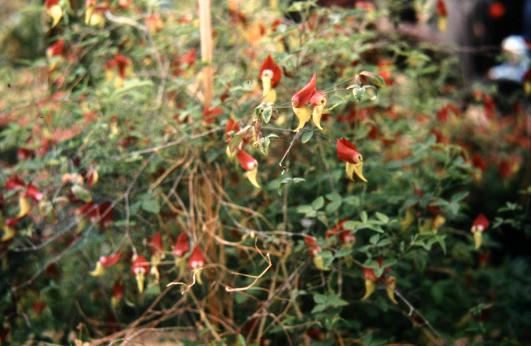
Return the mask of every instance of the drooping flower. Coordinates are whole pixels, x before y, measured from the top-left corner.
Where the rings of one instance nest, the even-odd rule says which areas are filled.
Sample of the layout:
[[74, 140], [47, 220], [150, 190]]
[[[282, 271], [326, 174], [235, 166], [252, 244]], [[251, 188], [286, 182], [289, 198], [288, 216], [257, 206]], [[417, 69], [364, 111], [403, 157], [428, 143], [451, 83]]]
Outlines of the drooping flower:
[[436, 10], [438, 17], [438, 27], [441, 32], [445, 32], [447, 28], [447, 18], [448, 14], [445, 2], [444, 0], [437, 0], [436, 6]]
[[481, 247], [482, 241], [482, 233], [486, 231], [488, 229], [489, 225], [489, 221], [484, 214], [479, 214], [474, 221], [472, 225], [471, 230], [472, 233], [474, 238], [475, 248], [478, 249]]
[[101, 256], [96, 264], [96, 266], [94, 270], [89, 273], [92, 276], [97, 277], [103, 275], [105, 271], [105, 269], [117, 264], [121, 257], [121, 253], [117, 252], [116, 253], [108, 256]]
[[193, 270], [199, 270], [203, 268], [206, 262], [206, 260], [203, 253], [198, 245], [196, 245], [193, 250], [188, 260], [188, 267]]
[[354, 173], [360, 179], [365, 182], [368, 182], [363, 175], [363, 158], [361, 154], [357, 151], [353, 143], [344, 138], [342, 138], [337, 140], [336, 144], [336, 148], [338, 159], [346, 163], [346, 170], [347, 176], [350, 180], [354, 181]]
[[160, 277], [160, 274], [157, 268], [161, 260], [165, 257], [162, 236], [160, 232], [156, 232], [151, 238], [150, 242], [151, 252], [152, 250], [151, 266], [150, 273], [155, 276], [155, 281], [158, 282]]
[[85, 0], [85, 24], [90, 26], [99, 27], [103, 27], [105, 23], [105, 11], [107, 11], [107, 6], [97, 6], [97, 0]]
[[246, 172], [244, 175], [250, 182], [254, 186], [257, 188], [261, 188], [257, 180], [258, 167], [258, 163], [256, 159], [249, 154], [243, 150], [239, 150], [236, 155], [237, 158], [240, 165]]
[[239, 140], [239, 143], [234, 143], [234, 145], [230, 144], [233, 139], [235, 134], [236, 134], [240, 131], [240, 127], [238, 122], [231, 117], [227, 121], [225, 129], [225, 138], [228, 145], [226, 151], [227, 155], [231, 158], [234, 156], [234, 152], [231, 149], [231, 145], [235, 151], [241, 150], [243, 146], [243, 140]]
[[269, 54], [264, 61], [260, 69], [258, 78], [261, 81], [263, 93], [263, 102], [267, 103], [274, 104], [276, 100], [276, 93], [275, 89], [281, 79], [282, 75], [282, 71], [281, 69]]
[[99, 175], [98, 171], [96, 167], [91, 166], [85, 175], [86, 180], [89, 187], [93, 187], [98, 181], [99, 179]]
[[25, 187], [25, 182], [17, 175], [13, 175], [7, 180], [4, 186], [7, 191], [11, 190]]
[[114, 87], [118, 88], [122, 87], [125, 79], [128, 76], [132, 73], [132, 63], [130, 59], [121, 54], [116, 54], [113, 58], [107, 61], [105, 65], [105, 72], [106, 80], [114, 82]]
[[52, 27], [54, 27], [58, 24], [61, 19], [63, 15], [63, 11], [59, 3], [59, 0], [45, 0], [45, 6], [47, 14], [52, 18]]
[[312, 121], [316, 127], [322, 131], [323, 129], [321, 126], [321, 119], [326, 107], [327, 103], [327, 99], [325, 94], [321, 91], [316, 91], [312, 96], [310, 100], [310, 104], [312, 105]]
[[[299, 121], [297, 128], [293, 131], [297, 132], [301, 130], [310, 119], [312, 119], [315, 126], [322, 130], [320, 123], [320, 120], [326, 106], [326, 97], [324, 92], [316, 90], [316, 74], [314, 73], [311, 79], [306, 85], [293, 95], [291, 100], [292, 108]], [[311, 104], [312, 110], [307, 106]]]
[[23, 218], [18, 217], [14, 217], [12, 218], [8, 218], [4, 221], [3, 230], [3, 234], [1, 238], [0, 237], [0, 241], [4, 242], [9, 240], [13, 238], [16, 234], [16, 233], [13, 227]]
[[112, 288], [111, 305], [114, 309], [119, 303], [124, 295], [124, 285], [120, 281], [116, 281], [118, 282], [115, 282]]
[[189, 238], [186, 232], [181, 232], [177, 238], [177, 239], [173, 247], [172, 252], [175, 256], [179, 257], [183, 257], [189, 250], [190, 247], [189, 242]]
[[308, 248], [308, 252], [311, 257], [316, 268], [320, 270], [326, 270], [324, 262], [324, 258], [321, 255], [321, 248], [317, 241], [315, 237], [308, 235], [307, 234], [304, 238], [304, 242]]
[[393, 304], [397, 304], [398, 303], [396, 300], [395, 295], [396, 283], [396, 279], [394, 276], [391, 276], [387, 277], [385, 282], [386, 286], [386, 291], [389, 298]]
[[[364, 295], [360, 300], [366, 300], [374, 293], [377, 283], [381, 282], [385, 284], [387, 294], [392, 303], [397, 304], [395, 296], [396, 282], [396, 277], [386, 275], [391, 271], [391, 267], [387, 267], [378, 277], [373, 268], [365, 267], [363, 269], [363, 274], [365, 287], [365, 291]], [[383, 258], [379, 257], [377, 260], [377, 263], [380, 268], [383, 266]]]
[[132, 273], [136, 276], [135, 277], [137, 284], [138, 289], [140, 293], [143, 293], [144, 286], [144, 282], [145, 274], [148, 272], [149, 268], [149, 263], [145, 257], [143, 256], [134, 256], [131, 268]]
[[365, 300], [369, 298], [375, 290], [376, 286], [377, 277], [376, 276], [373, 269], [369, 268], [363, 268], [363, 273], [365, 288], [365, 292], [361, 300]]
[[25, 196], [28, 197], [37, 202], [41, 201], [44, 197], [44, 194], [40, 191], [38, 190], [36, 186], [31, 183], [27, 185], [26, 189]]
[[215, 120], [216, 118], [224, 113], [222, 109], [219, 107], [212, 107], [208, 108], [203, 109], [203, 118], [204, 122], [208, 124], [212, 124]]
[[63, 56], [64, 52], [64, 43], [65, 43], [63, 39], [59, 39], [54, 43], [47, 48], [46, 53], [48, 59], [51, 59], [52, 57]]
[[172, 248], [172, 253], [175, 257], [175, 265], [179, 270], [180, 274], [184, 272], [186, 263], [184, 259], [185, 254], [189, 251], [190, 247], [188, 234], [182, 231], [178, 236], [175, 243]]

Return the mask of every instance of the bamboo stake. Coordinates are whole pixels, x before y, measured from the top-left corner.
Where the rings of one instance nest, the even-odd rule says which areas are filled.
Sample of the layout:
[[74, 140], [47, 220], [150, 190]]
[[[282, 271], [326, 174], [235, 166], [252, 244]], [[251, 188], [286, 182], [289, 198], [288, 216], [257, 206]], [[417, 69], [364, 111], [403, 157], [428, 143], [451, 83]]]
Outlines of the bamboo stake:
[[203, 68], [203, 98], [204, 108], [206, 109], [210, 108], [213, 96], [213, 70], [212, 65], [213, 47], [211, 21], [211, 0], [199, 0], [199, 13], [200, 27], [201, 49], [201, 54], [202, 62], [207, 65]]

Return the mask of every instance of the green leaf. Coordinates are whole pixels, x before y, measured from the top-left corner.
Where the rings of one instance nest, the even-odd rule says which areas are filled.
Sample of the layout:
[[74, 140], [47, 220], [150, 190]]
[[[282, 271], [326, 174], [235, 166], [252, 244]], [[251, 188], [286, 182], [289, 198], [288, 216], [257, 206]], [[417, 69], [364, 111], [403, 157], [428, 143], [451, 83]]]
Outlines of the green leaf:
[[386, 224], [389, 223], [389, 219], [386, 215], [379, 212], [375, 212], [377, 213], [375, 214], [377, 218], [381, 221]]
[[307, 205], [302, 205], [297, 207], [297, 212], [302, 214], [306, 214], [312, 212], [314, 212], [314, 210], [311, 206]]
[[317, 210], [321, 209], [324, 205], [324, 197], [320, 196], [312, 202], [312, 205], [313, 209]]
[[366, 224], [368, 221], [368, 216], [366, 211], [362, 211], [360, 215], [361, 220], [363, 224]]
[[325, 196], [327, 200], [333, 201], [342, 200], [342, 198], [340, 194], [336, 193], [330, 193]]
[[264, 108], [261, 114], [262, 120], [263, 118], [264, 123], [268, 124], [270, 121], [272, 114], [272, 110], [270, 106], [265, 108]]
[[159, 203], [157, 199], [151, 196], [143, 200], [142, 205], [141, 204], [142, 209], [149, 213], [158, 214], [160, 211], [160, 207]]
[[341, 206], [342, 202], [341, 200], [335, 200], [327, 205], [326, 208], [325, 207], [327, 213], [333, 213], [338, 210]]
[[343, 228], [345, 228], [347, 230], [354, 230], [358, 227], [359, 223], [360, 222], [352, 221], [347, 221], [343, 224]]
[[301, 142], [303, 143], [307, 143], [312, 138], [314, 133], [313, 130], [308, 131], [304, 132], [301, 138]]

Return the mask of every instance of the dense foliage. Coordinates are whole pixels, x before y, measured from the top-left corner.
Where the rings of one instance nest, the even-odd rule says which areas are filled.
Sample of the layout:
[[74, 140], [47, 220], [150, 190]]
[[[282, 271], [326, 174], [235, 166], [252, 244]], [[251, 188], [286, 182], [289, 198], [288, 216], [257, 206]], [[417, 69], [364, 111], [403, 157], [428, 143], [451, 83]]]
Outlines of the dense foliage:
[[[520, 344], [531, 338], [529, 239], [529, 110], [522, 93], [510, 99], [510, 111], [500, 112], [495, 88], [462, 81], [455, 60], [444, 49], [412, 41], [395, 31], [387, 20], [403, 2], [392, 0], [378, 8], [365, 4], [354, 9], [320, 8], [311, 1], [273, 8], [260, 2], [214, 1], [212, 12], [214, 31], [214, 101], [205, 107], [196, 1], [57, 1], [28, 8], [24, 15], [40, 25], [47, 50], [36, 59], [3, 66], [2, 107], [0, 195], [1, 255], [0, 310], [0, 339], [15, 346], [29, 339], [69, 343], [81, 340], [99, 344], [136, 337], [155, 330], [172, 332], [164, 337], [189, 344], [378, 345], [393, 342], [421, 344]], [[418, 1], [424, 20], [436, 23], [440, 18], [430, 2]], [[301, 118], [309, 121], [297, 132], [293, 132]]]

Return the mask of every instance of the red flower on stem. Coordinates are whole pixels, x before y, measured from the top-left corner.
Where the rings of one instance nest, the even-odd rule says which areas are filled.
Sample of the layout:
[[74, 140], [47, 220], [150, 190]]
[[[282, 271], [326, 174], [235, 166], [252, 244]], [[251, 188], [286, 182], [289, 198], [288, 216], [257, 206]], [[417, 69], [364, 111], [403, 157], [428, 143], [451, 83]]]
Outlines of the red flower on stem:
[[251, 183], [251, 184], [257, 188], [261, 188], [257, 180], [258, 167], [258, 163], [256, 159], [249, 154], [243, 150], [239, 150], [236, 155], [238, 161], [240, 166], [247, 172], [244, 174]]
[[198, 245], [196, 245], [193, 250], [188, 260], [188, 267], [193, 270], [199, 270], [203, 268], [205, 264], [206, 260], [201, 250]]
[[437, 0], [436, 6], [436, 10], [438, 17], [438, 26], [439, 30], [443, 32], [446, 31], [447, 23], [447, 18], [448, 14], [446, 5], [444, 0]]
[[4, 186], [7, 191], [11, 190], [24, 187], [25, 186], [25, 182], [17, 175], [13, 175], [7, 180]]
[[270, 76], [271, 87], [274, 88], [277, 86], [280, 81], [282, 77], [282, 71], [280, 67], [279, 67], [271, 56], [272, 55], [268, 55], [264, 61], [260, 69], [258, 78], [261, 80], [263, 79], [265, 70], [266, 71], [271, 71], [271, 78]]
[[363, 175], [363, 159], [362, 155], [358, 152], [354, 144], [344, 138], [342, 138], [337, 140], [336, 144], [336, 148], [338, 159], [346, 163], [346, 170], [347, 176], [350, 180], [354, 180], [354, 173], [360, 179], [365, 182], [368, 182]]
[[280, 67], [276, 64], [271, 55], [268, 55], [264, 61], [259, 71], [258, 79], [261, 81], [263, 93], [263, 100], [265, 103], [274, 104], [276, 100], [276, 93], [275, 88], [279, 83], [281, 79], [282, 75], [282, 71]]
[[51, 58], [55, 56], [63, 56], [64, 52], [64, 43], [65, 43], [63, 39], [60, 39], [48, 47], [46, 53], [48, 58]]
[[37, 189], [32, 183], [28, 184], [26, 189], [25, 196], [30, 198], [37, 202], [41, 201], [44, 197], [44, 194]]
[[482, 241], [482, 233], [486, 231], [488, 228], [490, 223], [486, 216], [483, 214], [479, 214], [474, 221], [471, 228], [471, 231], [473, 235], [475, 244], [475, 248], [478, 249], [481, 247]]
[[117, 253], [111, 255], [105, 256], [101, 256], [98, 261], [95, 268], [90, 274], [91, 276], [95, 276], [95, 277], [103, 275], [105, 271], [105, 269], [115, 265], [121, 258], [121, 253], [117, 252]]
[[[326, 97], [324, 93], [316, 89], [316, 74], [314, 73], [308, 83], [293, 95], [291, 100], [292, 108], [299, 121], [297, 128], [293, 131], [297, 132], [301, 130], [311, 118], [315, 126], [322, 130], [320, 123], [321, 118], [326, 106]], [[313, 108], [309, 110], [308, 105], [311, 105]]]
[[183, 257], [189, 250], [190, 249], [189, 240], [187, 233], [183, 232], [181, 232], [178, 236], [172, 250], [172, 252], [175, 256], [179, 257]]
[[145, 274], [148, 272], [149, 268], [149, 263], [145, 257], [143, 256], [134, 256], [131, 268], [132, 273], [136, 276], [135, 277], [137, 284], [138, 289], [140, 293], [143, 293], [144, 286], [144, 282]]

